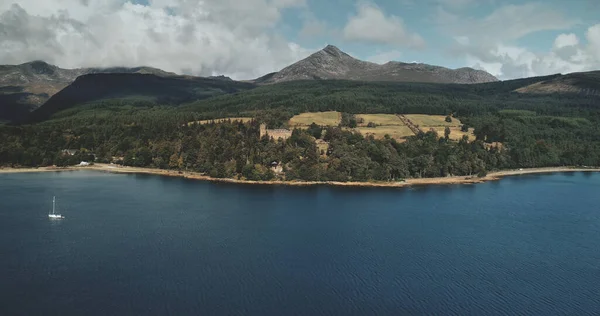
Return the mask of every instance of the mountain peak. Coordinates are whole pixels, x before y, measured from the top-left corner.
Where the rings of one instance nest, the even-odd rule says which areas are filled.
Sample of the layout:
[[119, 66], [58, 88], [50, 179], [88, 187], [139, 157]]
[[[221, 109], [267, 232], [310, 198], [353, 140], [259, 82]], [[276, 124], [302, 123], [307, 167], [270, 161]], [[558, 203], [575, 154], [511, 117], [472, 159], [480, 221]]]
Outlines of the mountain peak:
[[25, 68], [32, 72], [32, 73], [40, 75], [50, 75], [54, 73], [57, 68], [57, 67], [47, 63], [44, 61], [40, 60], [36, 60], [34, 61], [28, 62], [20, 65], [20, 66]]
[[373, 81], [418, 82], [441, 83], [476, 83], [498, 81], [495, 77], [485, 72], [471, 69], [464, 69], [452, 70], [447, 68], [420, 63], [408, 63], [392, 61], [382, 65], [357, 59], [344, 52], [334, 45], [327, 45], [326, 47], [304, 59], [289, 66], [274, 74], [257, 79], [253, 82], [264, 84], [269, 84], [288, 81], [303, 80], [323, 80], [327, 79]]
[[338, 56], [339, 56], [342, 54], [344, 54], [339, 48], [333, 45], [327, 45], [322, 51], [331, 55]]

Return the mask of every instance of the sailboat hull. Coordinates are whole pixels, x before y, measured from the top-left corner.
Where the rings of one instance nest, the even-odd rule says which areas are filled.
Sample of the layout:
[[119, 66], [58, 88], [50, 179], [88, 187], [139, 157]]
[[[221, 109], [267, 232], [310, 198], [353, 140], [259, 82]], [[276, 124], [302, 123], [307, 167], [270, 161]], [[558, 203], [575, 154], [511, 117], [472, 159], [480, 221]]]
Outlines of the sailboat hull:
[[48, 214], [49, 218], [52, 219], [60, 219], [64, 218], [63, 216], [59, 214], [55, 214], [55, 207], [56, 199], [57, 198], [53, 197], [52, 213]]

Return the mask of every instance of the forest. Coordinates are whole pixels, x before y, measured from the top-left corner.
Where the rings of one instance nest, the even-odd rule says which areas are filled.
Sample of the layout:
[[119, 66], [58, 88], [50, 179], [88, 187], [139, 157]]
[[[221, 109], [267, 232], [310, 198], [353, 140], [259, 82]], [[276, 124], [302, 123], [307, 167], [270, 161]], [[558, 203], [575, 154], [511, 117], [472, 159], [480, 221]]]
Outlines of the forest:
[[[587, 94], [564, 94], [538, 95], [514, 93], [514, 89], [530, 82], [516, 81], [471, 85], [372, 83], [333, 80], [292, 82], [262, 87], [176, 106], [133, 100], [107, 100], [84, 104], [58, 112], [48, 120], [34, 124], [0, 126], [0, 166], [65, 166], [83, 161], [115, 162], [131, 166], [202, 172], [212, 177], [254, 180], [361, 181], [399, 181], [410, 178], [468, 175], [483, 176], [488, 172], [502, 169], [556, 166], [600, 166], [600, 96]], [[452, 115], [461, 119], [464, 124], [475, 129], [476, 140], [450, 141], [448, 137], [431, 132], [420, 133], [401, 142], [391, 138], [375, 139], [337, 127], [312, 126], [306, 130], [295, 129], [287, 140], [260, 138], [259, 125], [264, 122], [271, 128], [285, 127], [292, 115], [304, 112], [334, 110], [345, 113], [345, 124], [352, 124], [352, 113], [387, 113]], [[228, 121], [220, 124], [187, 124], [204, 119], [250, 116], [255, 120], [245, 123]], [[329, 144], [328, 152], [320, 152], [315, 142], [319, 137]], [[73, 156], [63, 154], [63, 149], [75, 149], [79, 152]], [[276, 173], [271, 166], [282, 165], [283, 173]]]

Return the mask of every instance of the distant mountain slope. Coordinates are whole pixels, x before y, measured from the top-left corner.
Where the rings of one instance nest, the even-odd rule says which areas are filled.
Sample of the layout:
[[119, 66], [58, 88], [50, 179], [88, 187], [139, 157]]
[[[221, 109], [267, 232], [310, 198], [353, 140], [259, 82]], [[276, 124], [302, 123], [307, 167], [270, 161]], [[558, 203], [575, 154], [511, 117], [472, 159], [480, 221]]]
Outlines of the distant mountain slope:
[[462, 68], [454, 70], [442, 67], [424, 64], [391, 62], [381, 65], [374, 63], [359, 60], [343, 52], [334, 46], [329, 45], [322, 50], [298, 62], [287, 67], [276, 73], [264, 76], [255, 80], [256, 83], [269, 84], [289, 81], [302, 80], [327, 79], [359, 80], [364, 81], [389, 81], [435, 83], [457, 83], [466, 84], [492, 82], [499, 80], [487, 72], [470, 68]]
[[121, 100], [144, 101], [151, 103], [165, 105], [177, 105], [188, 102], [204, 99], [212, 96], [246, 90], [254, 88], [254, 84], [221, 79], [216, 79], [182, 76], [171, 76], [165, 77], [152, 74], [127, 73], [98, 73], [83, 75], [77, 78], [73, 83], [51, 97], [46, 103], [31, 114], [30, 121], [41, 121], [49, 118], [54, 114], [63, 110], [84, 104], [116, 99]]
[[600, 71], [587, 72], [573, 73], [565, 75], [559, 75], [549, 79], [516, 89], [515, 91], [520, 93], [541, 94], [564, 93], [574, 93], [590, 95], [600, 95]]
[[50, 97], [70, 84], [79, 76], [92, 73], [135, 73], [154, 74], [160, 76], [175, 76], [176, 74], [149, 67], [143, 67], [127, 68], [123, 67], [99, 68], [63, 69], [42, 61], [35, 61], [17, 65], [0, 65], [0, 121], [4, 120], [9, 121], [20, 119], [27, 115], [31, 111], [37, 108], [46, 102]]

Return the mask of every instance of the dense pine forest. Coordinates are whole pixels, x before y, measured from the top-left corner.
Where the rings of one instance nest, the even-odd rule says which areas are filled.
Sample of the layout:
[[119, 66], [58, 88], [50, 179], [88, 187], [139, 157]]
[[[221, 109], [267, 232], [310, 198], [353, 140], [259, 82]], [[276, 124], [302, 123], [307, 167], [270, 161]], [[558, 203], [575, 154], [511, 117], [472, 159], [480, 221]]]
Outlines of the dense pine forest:
[[[517, 88], [542, 80], [537, 78], [473, 85], [382, 83], [369, 83], [345, 81], [305, 81], [266, 86], [176, 106], [131, 98], [101, 100], [72, 107], [53, 114], [50, 119], [39, 123], [0, 126], [0, 166], [65, 166], [83, 161], [114, 162], [132, 166], [203, 172], [213, 177], [227, 177], [252, 180], [269, 180], [277, 178], [287, 180], [360, 181], [395, 181], [416, 177], [440, 177], [456, 175], [484, 175], [488, 172], [501, 169], [555, 166], [600, 166], [600, 97], [595, 93], [525, 94], [513, 92]], [[475, 130], [476, 140], [453, 141], [433, 132], [420, 133], [401, 142], [391, 138], [374, 139], [336, 127], [313, 126], [306, 130], [295, 130], [286, 141], [259, 137], [259, 125], [264, 122], [271, 128], [284, 127], [294, 114], [333, 110], [345, 113], [388, 113], [453, 115]], [[235, 122], [188, 124], [203, 119], [248, 116], [256, 118], [248, 123]], [[320, 152], [314, 139], [322, 139], [329, 144], [328, 152]], [[77, 155], [64, 155], [63, 149], [77, 149]], [[281, 166], [283, 172], [275, 172], [274, 165]]]

